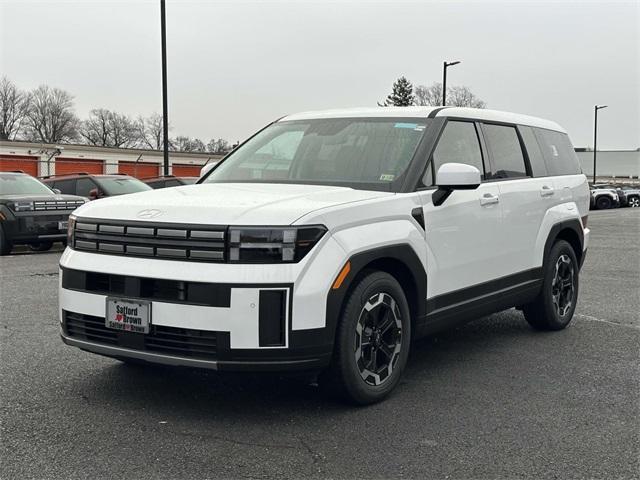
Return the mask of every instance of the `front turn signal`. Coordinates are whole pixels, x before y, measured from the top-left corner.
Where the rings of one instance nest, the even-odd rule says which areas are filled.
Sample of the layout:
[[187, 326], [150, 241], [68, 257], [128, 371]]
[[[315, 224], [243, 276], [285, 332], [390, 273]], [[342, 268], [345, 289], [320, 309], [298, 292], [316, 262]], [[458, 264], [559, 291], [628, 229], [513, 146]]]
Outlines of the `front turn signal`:
[[336, 290], [340, 288], [343, 282], [351, 270], [350, 261], [347, 261], [336, 278], [332, 286], [332, 290]]

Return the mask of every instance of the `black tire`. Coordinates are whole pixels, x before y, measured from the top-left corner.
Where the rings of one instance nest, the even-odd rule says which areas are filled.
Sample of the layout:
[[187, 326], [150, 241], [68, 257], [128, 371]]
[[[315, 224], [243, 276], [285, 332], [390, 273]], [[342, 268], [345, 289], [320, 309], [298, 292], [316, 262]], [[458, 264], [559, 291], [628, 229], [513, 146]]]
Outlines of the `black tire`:
[[362, 405], [374, 403], [383, 399], [396, 387], [407, 361], [411, 339], [411, 323], [410, 312], [406, 298], [402, 288], [395, 278], [386, 272], [372, 271], [359, 280], [346, 299], [346, 305], [338, 323], [332, 363], [329, 369], [320, 376], [320, 382], [351, 402]]
[[563, 240], [558, 240], [551, 249], [543, 269], [543, 283], [541, 291], [534, 301], [523, 307], [524, 316], [529, 324], [535, 329], [552, 331], [564, 329], [571, 321], [577, 304], [579, 285], [579, 268], [575, 253], [570, 244]]
[[640, 206], [640, 197], [634, 195], [627, 198], [627, 205], [632, 208], [639, 208]]
[[10, 254], [11, 250], [12, 250], [13, 246], [12, 242], [6, 238], [3, 228], [0, 225], [0, 256], [2, 256]]
[[608, 209], [612, 207], [613, 204], [612, 199], [606, 196], [599, 196], [596, 201], [596, 205], [598, 209]]
[[29, 247], [32, 251], [41, 252], [47, 251], [51, 249], [53, 245], [53, 242], [39, 242], [41, 243], [34, 244], [30, 244]]

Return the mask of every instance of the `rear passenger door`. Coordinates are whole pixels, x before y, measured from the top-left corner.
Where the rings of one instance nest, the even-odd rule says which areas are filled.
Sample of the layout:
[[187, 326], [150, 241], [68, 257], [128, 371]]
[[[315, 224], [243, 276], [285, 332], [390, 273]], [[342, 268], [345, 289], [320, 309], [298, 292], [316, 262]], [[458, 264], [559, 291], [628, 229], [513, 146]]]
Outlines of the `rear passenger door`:
[[[466, 294], [473, 296], [473, 292], [465, 289], [499, 277], [503, 272], [502, 252], [504, 239], [501, 234], [501, 202], [497, 184], [484, 181], [476, 190], [454, 190], [442, 205], [434, 206], [431, 200], [433, 190], [425, 192], [423, 199], [428, 249], [430, 253], [427, 259], [430, 278], [428, 285], [428, 295], [436, 309], [445, 308], [452, 302], [468, 300]], [[485, 160], [477, 123], [472, 121], [448, 120], [439, 138], [430, 160], [432, 170], [428, 169], [422, 183], [426, 186], [433, 185], [439, 167], [445, 163], [462, 163], [477, 167], [484, 176]], [[438, 300], [433, 297], [456, 292], [460, 294], [441, 296]]]
[[533, 166], [543, 174], [544, 161], [530, 128], [484, 122], [482, 126], [483, 135], [489, 152], [490, 172], [487, 176], [489, 181], [499, 188], [500, 200], [502, 206], [503, 224], [502, 234], [509, 240], [503, 243], [502, 261], [505, 267], [505, 275], [519, 273], [540, 266], [534, 264], [536, 241], [542, 221], [547, 211], [553, 204], [556, 193], [552, 179], [545, 176], [533, 177]]

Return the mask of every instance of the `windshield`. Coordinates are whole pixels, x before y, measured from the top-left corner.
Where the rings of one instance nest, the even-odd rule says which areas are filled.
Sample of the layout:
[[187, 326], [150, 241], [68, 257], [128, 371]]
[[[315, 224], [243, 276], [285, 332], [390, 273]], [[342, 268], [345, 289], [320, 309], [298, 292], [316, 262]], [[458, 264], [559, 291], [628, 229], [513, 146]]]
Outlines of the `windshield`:
[[278, 122], [266, 128], [235, 151], [208, 176], [203, 183], [229, 182], [290, 183], [340, 185], [363, 189], [392, 191], [401, 181], [427, 125], [427, 118], [333, 118]]
[[24, 194], [43, 195], [53, 195], [54, 192], [45, 185], [36, 179], [28, 175], [6, 174], [0, 173], [0, 195], [20, 195]]
[[122, 177], [103, 177], [98, 180], [98, 182], [106, 194], [111, 195], [119, 195], [140, 192], [150, 190], [153, 188], [137, 179], [130, 177]]

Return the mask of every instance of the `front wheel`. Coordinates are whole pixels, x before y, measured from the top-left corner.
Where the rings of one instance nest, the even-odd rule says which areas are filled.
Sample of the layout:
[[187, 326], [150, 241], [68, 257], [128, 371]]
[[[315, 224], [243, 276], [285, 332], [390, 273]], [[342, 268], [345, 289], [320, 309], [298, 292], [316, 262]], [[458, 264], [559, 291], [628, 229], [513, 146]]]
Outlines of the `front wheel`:
[[11, 251], [13, 247], [13, 246], [12, 242], [8, 240], [1, 225], [0, 226], [0, 256], [8, 255]]
[[632, 208], [639, 208], [640, 206], [640, 197], [636, 196], [633, 196], [628, 198], [628, 206]]
[[579, 283], [578, 279], [579, 271], [578, 264], [574, 250], [569, 243], [563, 240], [559, 240], [553, 245], [543, 268], [543, 282], [541, 291], [534, 301], [524, 306], [523, 311], [526, 319], [531, 326], [540, 330], [560, 330], [565, 328], [571, 321], [577, 304]]
[[41, 252], [50, 250], [52, 248], [53, 244], [52, 242], [41, 242], [34, 244], [30, 244], [29, 247], [32, 251]]
[[596, 201], [596, 205], [598, 209], [608, 209], [612, 207], [613, 203], [611, 199], [609, 197], [605, 196], [600, 196]]
[[383, 399], [396, 387], [407, 361], [411, 336], [411, 324], [409, 307], [402, 288], [395, 278], [386, 272], [374, 271], [362, 278], [348, 296], [346, 306], [338, 324], [334, 355], [330, 369], [321, 376], [321, 382], [329, 384], [350, 401], [362, 405], [374, 403]]

